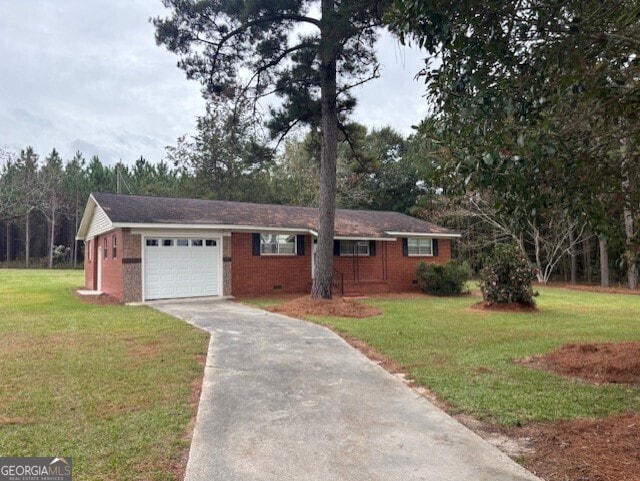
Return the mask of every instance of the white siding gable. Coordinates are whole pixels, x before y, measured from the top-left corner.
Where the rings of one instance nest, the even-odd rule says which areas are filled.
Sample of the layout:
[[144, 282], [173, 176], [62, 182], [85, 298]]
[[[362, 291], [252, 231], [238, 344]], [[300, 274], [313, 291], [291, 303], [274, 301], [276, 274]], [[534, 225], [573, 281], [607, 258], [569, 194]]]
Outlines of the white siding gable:
[[90, 239], [94, 237], [110, 230], [113, 228], [112, 222], [102, 208], [98, 205], [96, 205], [88, 230], [87, 229], [86, 239]]

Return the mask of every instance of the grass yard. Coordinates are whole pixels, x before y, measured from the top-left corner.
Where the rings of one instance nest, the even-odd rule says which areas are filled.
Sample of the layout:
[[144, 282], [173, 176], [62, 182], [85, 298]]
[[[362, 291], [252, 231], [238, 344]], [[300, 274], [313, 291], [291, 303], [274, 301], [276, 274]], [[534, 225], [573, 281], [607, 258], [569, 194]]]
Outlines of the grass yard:
[[189, 445], [188, 428], [195, 408], [191, 392], [202, 376], [202, 356], [206, 354], [208, 336], [184, 323], [145, 307], [87, 304], [77, 299], [71, 290], [83, 284], [82, 271], [0, 270], [0, 455], [5, 456], [72, 456], [74, 480], [171, 480], [180, 478], [184, 452]]
[[[539, 289], [541, 295], [537, 299], [540, 313], [501, 313], [471, 310], [470, 306], [481, 299], [477, 297], [444, 298], [430, 297], [402, 298], [375, 298], [363, 301], [383, 309], [384, 315], [361, 320], [330, 317], [311, 317], [314, 321], [329, 325], [339, 332], [360, 339], [403, 366], [413, 380], [435, 392], [440, 398], [450, 404], [453, 412], [465, 413], [482, 420], [512, 427], [536, 421], [546, 422], [584, 418], [598, 418], [625, 411], [640, 411], [640, 387], [624, 385], [591, 385], [513, 362], [527, 357], [546, 353], [566, 343], [618, 341], [640, 341], [640, 296], [583, 292], [550, 287]], [[262, 306], [273, 305], [273, 300], [260, 300]]]

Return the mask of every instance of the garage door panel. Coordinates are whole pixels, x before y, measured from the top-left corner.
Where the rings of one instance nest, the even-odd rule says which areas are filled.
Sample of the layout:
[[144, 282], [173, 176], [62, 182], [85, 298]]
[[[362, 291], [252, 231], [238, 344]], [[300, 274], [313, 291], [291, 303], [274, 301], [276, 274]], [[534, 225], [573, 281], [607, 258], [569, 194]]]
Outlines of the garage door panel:
[[164, 238], [156, 243], [159, 245], [145, 245], [145, 261], [144, 265], [145, 287], [145, 299], [153, 299], [204, 296], [218, 295], [219, 255], [217, 239], [208, 242], [202, 239], [174, 239]]

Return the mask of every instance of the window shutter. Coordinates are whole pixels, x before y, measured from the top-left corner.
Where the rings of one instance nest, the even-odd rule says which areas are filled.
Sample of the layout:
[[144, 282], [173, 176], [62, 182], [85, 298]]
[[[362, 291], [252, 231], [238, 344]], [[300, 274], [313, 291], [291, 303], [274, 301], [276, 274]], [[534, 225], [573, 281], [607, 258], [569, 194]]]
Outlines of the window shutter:
[[376, 256], [376, 241], [372, 240], [370, 241], [369, 242], [369, 252], [370, 256]]
[[333, 255], [335, 256], [339, 256], [340, 254], [340, 241], [338, 240], [334, 240], [333, 243]]
[[253, 256], [260, 256], [261, 254], [261, 248], [260, 250], [261, 244], [261, 237], [259, 233], [253, 233], [252, 236], [252, 246]]
[[403, 256], [408, 256], [408, 239], [406, 238], [402, 238], [402, 250]]
[[438, 257], [439, 256], [438, 239], [433, 239], [432, 242], [432, 252], [434, 257]]
[[304, 256], [305, 254], [305, 236], [303, 235], [298, 235], [296, 237], [296, 241], [297, 245], [296, 247], [298, 256]]

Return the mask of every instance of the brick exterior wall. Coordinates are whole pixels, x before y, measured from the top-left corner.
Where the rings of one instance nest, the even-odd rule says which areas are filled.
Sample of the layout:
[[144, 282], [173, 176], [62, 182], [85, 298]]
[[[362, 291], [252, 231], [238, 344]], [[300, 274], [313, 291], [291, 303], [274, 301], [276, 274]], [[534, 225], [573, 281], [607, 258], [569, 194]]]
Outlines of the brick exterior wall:
[[438, 245], [439, 255], [436, 257], [423, 257], [403, 256], [402, 245], [401, 239], [396, 242], [389, 242], [387, 247], [388, 271], [388, 281], [390, 288], [388, 292], [400, 292], [414, 290], [418, 289], [417, 282], [417, 277], [415, 274], [415, 269], [420, 261], [427, 263], [444, 263], [451, 259], [451, 239], [438, 239]]
[[[101, 291], [122, 301], [123, 286], [122, 251], [123, 247], [122, 230], [115, 230], [96, 237], [96, 240], [102, 261], [102, 276]], [[117, 250], [115, 258], [113, 256], [113, 236], [116, 236]]]
[[141, 235], [134, 235], [130, 233], [130, 229], [122, 229], [122, 239], [123, 253], [121, 261], [123, 264], [122, 276], [123, 288], [121, 300], [126, 303], [131, 302], [140, 302], [142, 299], [142, 258]]
[[[89, 255], [85, 255], [84, 265], [85, 269], [85, 288], [93, 290], [98, 289], [98, 262], [102, 261], [102, 274], [101, 291], [124, 302], [132, 302], [141, 301], [142, 297], [141, 240], [141, 236], [130, 234], [129, 229], [118, 229], [96, 237], [88, 243], [86, 253], [91, 248], [91, 261]], [[113, 236], [116, 236], [116, 257], [113, 256]], [[107, 255], [106, 259], [104, 254], [105, 238]]]
[[223, 256], [223, 296], [232, 296], [232, 271], [233, 273], [232, 264], [232, 240], [231, 236], [223, 236], [222, 240]]
[[[351, 256], [334, 256], [334, 267], [344, 275], [344, 294], [368, 294], [409, 291], [418, 289], [415, 268], [421, 260], [427, 263], [443, 263], [451, 259], [451, 241], [447, 239], [438, 239], [439, 255], [435, 257], [416, 257], [403, 255], [402, 239], [395, 241], [376, 241], [376, 256], [361, 256], [356, 259]], [[280, 292], [291, 293], [309, 293], [311, 285], [311, 236], [305, 236], [305, 256], [254, 256], [252, 248], [252, 234], [234, 233], [232, 237], [232, 279], [231, 294], [237, 296], [248, 296], [267, 295]]]
[[303, 256], [294, 255], [288, 256], [254, 256], [252, 246], [252, 233], [232, 233], [231, 240], [232, 274], [232, 282], [231, 293], [235, 296], [244, 296], [267, 295], [277, 293], [309, 293], [311, 282], [311, 235], [304, 236], [305, 252]]
[[438, 239], [438, 256], [423, 257], [403, 256], [402, 239], [395, 241], [376, 241], [375, 256], [360, 256], [356, 258], [352, 256], [334, 256], [334, 267], [344, 275], [344, 291], [345, 295], [356, 294], [376, 294], [390, 292], [405, 292], [419, 289], [415, 270], [419, 262], [432, 263], [443, 263], [451, 259], [451, 241], [447, 239]]
[[[304, 236], [304, 255], [286, 256], [253, 256], [252, 233], [234, 233], [223, 238], [223, 295], [253, 296], [283, 293], [309, 294], [312, 282], [311, 273], [312, 238], [308, 235]], [[403, 256], [402, 240], [396, 241], [376, 241], [376, 256], [361, 256], [356, 259], [350, 256], [334, 256], [334, 268], [343, 273], [345, 294], [369, 294], [418, 290], [415, 268], [420, 261], [428, 263], [443, 263], [451, 259], [451, 241], [447, 239], [438, 239], [439, 255], [435, 257], [423, 257]], [[84, 265], [85, 269], [85, 289], [97, 289], [98, 252], [102, 255], [102, 291], [124, 302], [137, 302], [142, 300], [142, 290], [141, 235], [131, 235], [128, 229], [119, 229], [94, 238], [86, 245]], [[113, 258], [112, 243], [115, 234], [117, 243], [116, 259]], [[105, 260], [103, 250], [105, 237], [107, 241], [107, 257]], [[91, 249], [91, 261], [88, 253]]]

